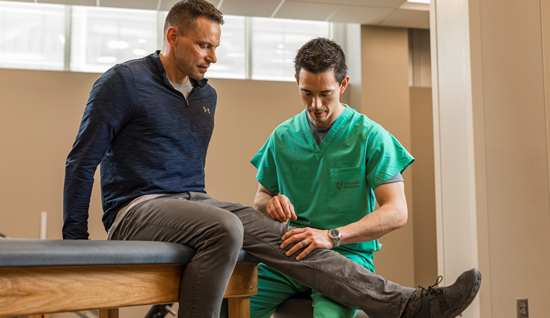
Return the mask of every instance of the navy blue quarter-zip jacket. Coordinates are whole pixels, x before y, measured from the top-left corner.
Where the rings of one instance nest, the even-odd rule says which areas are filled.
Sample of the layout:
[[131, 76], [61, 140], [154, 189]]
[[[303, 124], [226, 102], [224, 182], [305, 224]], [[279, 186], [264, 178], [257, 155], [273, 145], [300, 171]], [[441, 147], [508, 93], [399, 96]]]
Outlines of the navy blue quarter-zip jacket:
[[64, 191], [64, 216], [63, 239], [88, 239], [88, 211], [95, 170], [100, 163], [103, 212], [103, 220], [106, 230], [110, 228], [119, 209], [132, 200], [142, 195], [157, 193], [179, 193], [189, 191], [204, 192], [204, 169], [208, 145], [214, 128], [214, 116], [217, 98], [216, 92], [205, 79], [198, 81], [191, 80], [194, 87], [186, 102], [182, 94], [170, 85], [157, 51], [149, 56], [116, 65], [101, 76], [93, 86], [74, 145], [67, 158]]

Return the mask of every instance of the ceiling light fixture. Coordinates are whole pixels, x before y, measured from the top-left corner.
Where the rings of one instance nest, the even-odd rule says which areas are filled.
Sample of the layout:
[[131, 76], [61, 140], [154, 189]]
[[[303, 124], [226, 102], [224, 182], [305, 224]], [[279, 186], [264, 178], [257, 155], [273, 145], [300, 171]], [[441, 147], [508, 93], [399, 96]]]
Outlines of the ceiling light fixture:
[[430, 0], [406, 0], [408, 1], [404, 3], [398, 8], [405, 10], [430, 11]]

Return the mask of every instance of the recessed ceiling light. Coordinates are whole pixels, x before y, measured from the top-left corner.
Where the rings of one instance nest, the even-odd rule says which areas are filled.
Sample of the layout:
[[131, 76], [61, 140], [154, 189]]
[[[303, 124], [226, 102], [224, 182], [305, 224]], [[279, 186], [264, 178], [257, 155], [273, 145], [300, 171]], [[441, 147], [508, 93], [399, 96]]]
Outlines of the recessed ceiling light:
[[119, 41], [118, 46], [119, 49], [127, 49], [129, 47], [129, 43], [125, 41]]
[[408, 1], [404, 3], [399, 7], [400, 9], [409, 10], [429, 11], [430, 9], [430, 0], [406, 0]]

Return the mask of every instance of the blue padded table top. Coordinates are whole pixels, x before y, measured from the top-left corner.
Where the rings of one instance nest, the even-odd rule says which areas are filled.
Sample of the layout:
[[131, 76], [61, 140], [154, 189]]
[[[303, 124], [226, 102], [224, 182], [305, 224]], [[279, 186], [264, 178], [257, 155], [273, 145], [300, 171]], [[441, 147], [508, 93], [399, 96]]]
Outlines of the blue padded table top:
[[260, 261], [246, 252], [245, 250], [241, 250], [238, 257], [237, 262], [238, 263], [260, 263]]
[[[176, 243], [145, 241], [112, 241], [90, 240], [50, 240], [28, 239], [0, 239], [0, 267], [41, 267], [64, 266], [90, 266], [113, 265], [139, 265], [162, 264], [187, 264], [193, 256], [195, 251], [190, 247]], [[255, 263], [259, 262], [242, 250], [239, 256], [239, 262], [249, 262]]]

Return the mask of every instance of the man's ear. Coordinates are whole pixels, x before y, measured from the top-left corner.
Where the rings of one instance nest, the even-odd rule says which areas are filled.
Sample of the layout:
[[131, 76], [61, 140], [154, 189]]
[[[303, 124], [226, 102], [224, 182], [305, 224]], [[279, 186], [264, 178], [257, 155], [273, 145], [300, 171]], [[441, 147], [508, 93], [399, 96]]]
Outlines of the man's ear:
[[343, 80], [340, 86], [340, 94], [343, 94], [349, 82], [350, 78], [349, 76], [346, 76]]
[[172, 26], [170, 26], [167, 31], [166, 38], [168, 42], [171, 46], [175, 46], [177, 42], [178, 38], [179, 34], [180, 35], [179, 31], [176, 27]]

